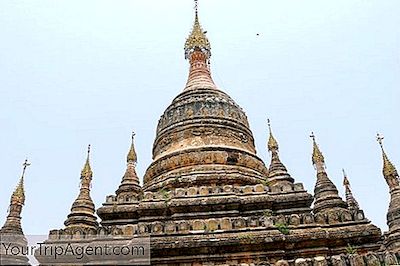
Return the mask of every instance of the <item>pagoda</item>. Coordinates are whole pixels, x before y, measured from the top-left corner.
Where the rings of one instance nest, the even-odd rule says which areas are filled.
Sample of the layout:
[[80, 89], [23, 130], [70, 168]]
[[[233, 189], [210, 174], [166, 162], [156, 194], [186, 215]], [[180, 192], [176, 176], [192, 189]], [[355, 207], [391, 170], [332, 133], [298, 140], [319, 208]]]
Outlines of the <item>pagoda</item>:
[[[135, 169], [137, 161], [133, 135], [127, 158], [127, 166], [120, 185], [112, 195], [107, 196], [105, 202], [96, 210], [101, 223], [96, 220], [94, 204], [90, 197], [90, 186], [93, 175], [88, 158], [81, 173], [81, 186], [78, 198], [74, 202], [63, 229], [51, 230], [47, 244], [65, 243], [67, 238], [74, 243], [84, 243], [94, 236], [105, 236], [115, 243], [121, 239], [130, 240], [150, 237], [151, 265], [313, 265], [390, 265], [398, 263], [400, 249], [399, 245], [400, 227], [400, 193], [398, 174], [384, 152], [384, 175], [389, 185], [392, 198], [388, 214], [389, 232], [383, 236], [381, 230], [369, 221], [352, 194], [348, 178], [345, 174], [346, 200], [340, 197], [337, 187], [331, 180], [325, 166], [326, 161], [314, 134], [312, 134], [312, 153], [311, 160], [316, 172], [314, 190], [312, 194], [290, 174], [280, 157], [279, 146], [268, 120], [269, 138], [266, 146], [271, 156], [270, 165], [266, 165], [256, 152], [254, 137], [243, 109], [213, 81], [211, 73], [211, 46], [205, 32], [201, 27], [196, 3], [193, 28], [184, 45], [185, 57], [189, 62], [189, 75], [182, 92], [174, 98], [159, 119], [152, 151], [153, 160], [143, 177], [142, 186]], [[43, 265], [55, 263], [50, 256], [36, 256]], [[123, 264], [122, 258], [117, 257], [111, 264]], [[90, 264], [99, 265], [104, 262], [93, 259]], [[71, 265], [70, 261], [65, 258], [64, 265]], [[56, 262], [62, 266], [62, 259]]]

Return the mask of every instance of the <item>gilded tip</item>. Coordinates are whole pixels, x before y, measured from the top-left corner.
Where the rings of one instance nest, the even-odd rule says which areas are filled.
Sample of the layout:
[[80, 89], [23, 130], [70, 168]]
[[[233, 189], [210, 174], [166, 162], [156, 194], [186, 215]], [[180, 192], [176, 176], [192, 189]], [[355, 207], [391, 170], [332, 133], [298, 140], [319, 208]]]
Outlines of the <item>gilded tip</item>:
[[131, 144], [130, 149], [127, 156], [127, 162], [130, 163], [130, 162], [135, 163], [137, 162], [137, 156], [135, 150], [134, 143], [134, 139], [135, 135], [136, 135], [134, 131], [132, 131], [131, 140]]
[[267, 119], [267, 122], [269, 130], [269, 138], [267, 146], [268, 147], [268, 151], [276, 151], [280, 148], [279, 147], [277, 140], [274, 137], [272, 133], [271, 122], [270, 124], [270, 119]]
[[81, 176], [84, 177], [92, 177], [92, 172], [90, 164], [90, 158], [91, 146], [89, 143], [87, 151], [87, 156], [85, 164], [81, 172]]
[[23, 169], [22, 174], [18, 183], [12, 195], [11, 199], [11, 203], [18, 203], [24, 205], [25, 201], [24, 181], [25, 172], [27, 167], [31, 165], [28, 161], [28, 159], [25, 159], [24, 163], [21, 165], [23, 165]]
[[386, 179], [390, 179], [394, 177], [397, 181], [396, 182], [398, 183], [397, 177], [399, 176], [397, 170], [393, 164], [389, 159], [384, 149], [383, 144], [384, 137], [381, 134], [377, 133], [377, 137], [376, 138], [380, 146], [382, 151], [383, 163], [383, 175], [384, 175]]
[[313, 142], [313, 148], [312, 161], [314, 165], [320, 163], [324, 164], [325, 162], [324, 157], [318, 146], [318, 144], [316, 142], [316, 138], [314, 132], [312, 132], [310, 136], [312, 138]]
[[203, 30], [200, 24], [198, 16], [198, 2], [199, 1], [195, 0], [195, 18], [193, 26], [192, 31], [186, 40], [184, 48], [185, 50], [185, 59], [189, 59], [191, 58], [191, 54], [195, 51], [200, 51], [205, 55], [207, 59], [209, 59], [211, 55], [211, 48], [210, 43]]

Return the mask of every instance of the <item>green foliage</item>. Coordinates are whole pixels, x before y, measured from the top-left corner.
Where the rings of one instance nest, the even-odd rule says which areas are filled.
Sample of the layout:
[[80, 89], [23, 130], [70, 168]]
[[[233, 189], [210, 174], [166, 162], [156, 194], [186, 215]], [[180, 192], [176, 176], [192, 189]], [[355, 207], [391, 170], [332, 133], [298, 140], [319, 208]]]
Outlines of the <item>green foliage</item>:
[[273, 212], [270, 210], [264, 210], [263, 213], [264, 218], [265, 217], [269, 217], [273, 216]]
[[286, 224], [281, 223], [277, 223], [276, 225], [275, 223], [275, 227], [283, 234], [288, 235], [290, 232], [290, 230]]
[[163, 199], [167, 202], [168, 202], [170, 198], [169, 192], [170, 191], [164, 188], [161, 189], [157, 192], [160, 194], [161, 194]]
[[241, 240], [245, 240], [250, 241], [254, 239], [254, 236], [250, 234], [241, 234], [237, 237]]
[[264, 185], [265, 186], [269, 186], [270, 185], [270, 181], [267, 179], [265, 180], [260, 180], [260, 184]]
[[348, 243], [347, 248], [346, 246], [346, 250], [347, 254], [357, 254], [357, 249], [355, 247]]

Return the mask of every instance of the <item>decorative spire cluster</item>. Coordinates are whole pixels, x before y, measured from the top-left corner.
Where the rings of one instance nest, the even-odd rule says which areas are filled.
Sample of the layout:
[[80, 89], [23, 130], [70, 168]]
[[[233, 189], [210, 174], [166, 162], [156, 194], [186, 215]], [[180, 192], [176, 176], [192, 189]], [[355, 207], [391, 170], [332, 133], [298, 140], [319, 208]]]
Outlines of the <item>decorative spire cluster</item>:
[[23, 166], [22, 174], [18, 183], [14, 191], [11, 196], [8, 216], [4, 225], [0, 231], [2, 233], [23, 234], [21, 224], [21, 216], [22, 208], [25, 203], [24, 179], [24, 178], [27, 167], [31, 165], [30, 164], [27, 159], [24, 161]]
[[342, 169], [343, 173], [343, 184], [345, 188], [345, 192], [346, 202], [348, 204], [349, 210], [356, 211], [360, 209], [359, 206], [358, 202], [356, 200], [353, 195], [350, 187], [350, 183], [348, 179], [347, 175], [344, 169]]
[[90, 195], [91, 183], [93, 175], [90, 164], [90, 158], [91, 144], [88, 145], [87, 156], [86, 161], [83, 168], [81, 172], [80, 192], [77, 198], [74, 202], [71, 208], [71, 212], [68, 217], [64, 224], [67, 228], [76, 227], [85, 227], [93, 229], [97, 228], [98, 224], [97, 219], [94, 215], [95, 207]]

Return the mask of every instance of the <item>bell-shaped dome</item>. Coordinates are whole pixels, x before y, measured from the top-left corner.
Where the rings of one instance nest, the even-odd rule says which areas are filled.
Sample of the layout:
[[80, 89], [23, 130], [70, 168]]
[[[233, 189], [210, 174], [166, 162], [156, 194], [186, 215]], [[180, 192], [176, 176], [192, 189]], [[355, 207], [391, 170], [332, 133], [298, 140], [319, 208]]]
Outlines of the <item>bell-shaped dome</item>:
[[192, 32], [185, 43], [185, 56], [190, 62], [190, 68], [188, 80], [183, 92], [176, 97], [160, 118], [157, 129], [156, 137], [153, 148], [153, 162], [148, 168], [144, 178], [144, 189], [149, 190], [157, 190], [161, 188], [184, 187], [195, 185], [218, 184], [255, 184], [263, 180], [267, 175], [267, 170], [264, 164], [256, 155], [254, 140], [247, 118], [243, 110], [225, 93], [217, 88], [212, 79], [209, 68], [210, 45], [200, 25], [196, 11], [195, 21]]

